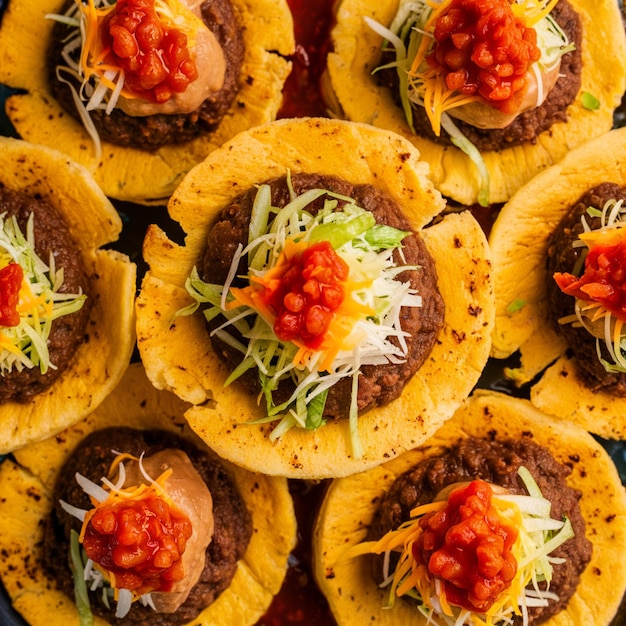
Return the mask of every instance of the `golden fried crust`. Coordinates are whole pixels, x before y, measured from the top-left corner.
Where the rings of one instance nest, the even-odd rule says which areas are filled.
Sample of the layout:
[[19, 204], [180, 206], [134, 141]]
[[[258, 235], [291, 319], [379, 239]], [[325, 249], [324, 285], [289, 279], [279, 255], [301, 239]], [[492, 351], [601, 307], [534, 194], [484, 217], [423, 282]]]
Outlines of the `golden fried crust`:
[[[536, 143], [482, 153], [490, 175], [489, 199], [493, 203], [504, 202], [521, 186], [537, 173], [560, 160], [570, 150], [588, 139], [608, 131], [612, 126], [612, 112], [619, 104], [626, 87], [626, 42], [619, 9], [616, 3], [591, 0], [569, 0], [580, 16], [583, 30], [582, 55], [582, 83], [576, 100], [568, 108], [568, 122], [555, 124], [549, 131], [542, 133]], [[403, 134], [417, 146], [424, 159], [431, 164], [433, 181], [442, 194], [464, 205], [476, 204], [479, 189], [475, 166], [466, 155], [453, 146], [444, 146], [412, 133], [400, 108], [395, 103], [388, 89], [377, 84], [372, 72], [379, 63], [382, 38], [366, 25], [363, 16], [369, 16], [387, 27], [397, 12], [398, 0], [342, 0], [337, 9], [337, 23], [332, 33], [333, 51], [328, 56], [329, 87], [343, 115], [350, 120], [369, 123]], [[590, 111], [582, 105], [582, 95], [587, 92], [597, 97], [601, 104], [598, 110]]]
[[[80, 440], [92, 431], [113, 426], [123, 426], [141, 429], [165, 429], [189, 438], [199, 446], [203, 445], [187, 427], [182, 416], [186, 404], [171, 393], [158, 391], [149, 383], [140, 364], [132, 363], [120, 384], [104, 403], [84, 420], [53, 438], [24, 448], [15, 454], [15, 462], [6, 460], [0, 467], [0, 549], [3, 555], [0, 576], [14, 606], [32, 626], [48, 624], [53, 614], [57, 623], [77, 623], [77, 613], [73, 601], [60, 592], [38, 565], [41, 561], [42, 519], [52, 511], [51, 498], [60, 467]], [[296, 521], [292, 502], [285, 479], [254, 475], [227, 462], [220, 461], [234, 482], [252, 515], [253, 529], [251, 541], [229, 588], [192, 622], [198, 626], [213, 626], [217, 624], [253, 625], [262, 616], [281, 587], [287, 568], [287, 559], [296, 542]], [[107, 623], [96, 617], [94, 624], [101, 625]]]
[[[489, 240], [493, 257], [496, 300], [496, 316], [491, 355], [503, 359], [520, 349], [522, 366], [513, 373], [520, 383], [526, 383], [565, 353], [566, 345], [550, 324], [547, 311], [545, 263], [549, 236], [569, 209], [585, 192], [603, 182], [626, 185], [626, 129], [612, 130], [571, 152], [558, 164], [541, 173], [518, 191], [502, 209], [492, 229]], [[617, 439], [626, 437], [626, 398], [616, 398], [605, 392], [592, 393], [578, 378], [571, 363], [563, 356], [532, 389], [531, 399], [544, 411], [578, 423], [595, 434]], [[517, 300], [525, 304], [513, 313], [508, 307]]]
[[26, 404], [11, 402], [0, 405], [0, 453], [6, 453], [26, 444], [44, 439], [75, 423], [99, 405], [119, 381], [130, 361], [135, 341], [134, 301], [136, 286], [136, 265], [118, 251], [100, 249], [104, 245], [117, 240], [122, 227], [119, 215], [86, 170], [54, 150], [15, 139], [0, 138], [0, 184], [9, 189], [40, 197], [59, 211], [68, 224], [72, 237], [81, 248], [94, 304], [87, 326], [87, 338], [82, 342], [64, 374], [48, 389]]
[[332, 482], [322, 505], [314, 531], [314, 575], [338, 622], [343, 626], [372, 623], [388, 626], [427, 623], [408, 603], [398, 601], [392, 610], [383, 609], [388, 599], [388, 591], [378, 588], [369, 569], [360, 559], [342, 560], [341, 555], [348, 548], [364, 540], [378, 503], [395, 478], [423, 459], [436, 456], [460, 438], [473, 437], [504, 439], [530, 437], [536, 443], [549, 449], [557, 461], [573, 468], [567, 480], [568, 485], [582, 492], [580, 507], [586, 523], [586, 535], [593, 545], [592, 559], [583, 573], [579, 585], [566, 610], [546, 621], [546, 626], [579, 626], [583, 624], [608, 624], [618, 608], [626, 587], [626, 563], [622, 557], [623, 546], [626, 541], [626, 496], [615, 467], [605, 450], [584, 430], [574, 425], [563, 424], [538, 411], [530, 402], [493, 392], [479, 391], [462, 405], [452, 419], [448, 420], [437, 433], [422, 446], [372, 470]]
[[218, 128], [211, 134], [183, 144], [164, 147], [153, 153], [104, 143], [101, 162], [97, 160], [93, 144], [82, 125], [65, 112], [49, 93], [45, 61], [54, 22], [44, 17], [49, 13], [60, 13], [65, 0], [33, 0], [25, 3], [12, 2], [5, 12], [0, 33], [0, 82], [14, 88], [27, 90], [7, 99], [7, 114], [21, 137], [32, 142], [53, 147], [60, 150], [89, 169], [108, 197], [145, 204], [163, 204], [188, 170], [216, 148], [239, 132], [274, 119], [282, 101], [282, 86], [292, 67], [286, 57], [293, 53], [295, 47], [291, 14], [285, 0], [232, 0], [236, 16], [243, 29], [245, 52], [241, 73], [239, 94]]
[[[158, 388], [169, 389], [195, 405], [185, 413], [193, 429], [220, 455], [254, 471], [299, 478], [318, 478], [346, 475], [377, 464], [419, 444], [450, 416], [476, 383], [488, 356], [493, 312], [490, 258], [484, 234], [470, 213], [449, 215], [433, 227], [423, 227], [442, 211], [444, 203], [427, 178], [428, 169], [411, 143], [397, 135], [366, 125], [321, 119], [300, 119], [275, 122], [240, 135], [195, 168], [176, 191], [169, 204], [170, 213], [187, 234], [184, 246], [176, 245], [157, 227], [148, 230], [143, 253], [151, 268], [144, 278], [137, 303], [138, 346], [149, 377]], [[292, 429], [274, 444], [268, 437], [272, 425], [246, 424], [250, 419], [264, 417], [263, 409], [235, 384], [223, 388], [228, 372], [209, 344], [202, 313], [174, 319], [175, 312], [191, 302], [184, 288], [185, 280], [202, 255], [208, 231], [221, 208], [254, 185], [289, 172], [339, 176], [354, 184], [373, 184], [397, 201], [416, 231], [420, 232], [434, 260], [446, 309], [444, 324], [431, 354], [396, 401], [370, 411], [359, 419], [359, 431], [365, 452], [361, 458], [352, 456], [348, 421], [332, 422], [315, 431]]]

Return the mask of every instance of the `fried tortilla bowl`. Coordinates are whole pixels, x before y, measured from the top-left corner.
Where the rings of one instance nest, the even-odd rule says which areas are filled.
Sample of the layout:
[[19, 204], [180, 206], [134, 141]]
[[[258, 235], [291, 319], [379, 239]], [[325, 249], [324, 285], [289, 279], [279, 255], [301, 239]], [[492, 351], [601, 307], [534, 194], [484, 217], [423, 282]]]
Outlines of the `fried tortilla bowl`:
[[[172, 394], [158, 391], [148, 382], [141, 364], [132, 363], [113, 394], [87, 418], [56, 437], [25, 448], [15, 454], [15, 462], [7, 460], [0, 466], [0, 480], [3, 496], [0, 506], [0, 541], [3, 557], [0, 575], [15, 608], [31, 626], [48, 624], [53, 614], [57, 623], [77, 623], [77, 612], [73, 600], [64, 595], [39, 567], [43, 528], [41, 521], [52, 510], [51, 496], [59, 469], [76, 445], [90, 432], [113, 426], [123, 426], [140, 429], [164, 429], [189, 438], [202, 448], [201, 443], [188, 428], [182, 416], [186, 404]], [[285, 479], [251, 474], [226, 462], [221, 462], [234, 482], [252, 515], [253, 531], [250, 543], [230, 586], [191, 623], [198, 625], [254, 624], [265, 612], [281, 586], [287, 569], [287, 558], [296, 541], [296, 523], [292, 500]], [[93, 624], [106, 624], [99, 617]]]
[[[626, 46], [620, 12], [616, 3], [591, 0], [569, 0], [581, 17], [583, 34], [582, 53], [582, 83], [576, 100], [568, 107], [568, 123], [559, 123], [541, 134], [536, 143], [482, 153], [490, 175], [489, 202], [494, 203], [504, 202], [520, 187], [538, 172], [560, 160], [568, 151], [590, 138], [608, 131], [612, 126], [613, 111], [619, 104], [626, 85]], [[433, 182], [443, 195], [463, 205], [471, 205], [477, 202], [479, 187], [475, 166], [466, 155], [454, 146], [444, 146], [412, 133], [399, 106], [395, 105], [391, 92], [378, 84], [372, 72], [379, 64], [382, 38], [369, 28], [363, 18], [368, 16], [388, 27], [397, 11], [398, 1], [342, 0], [337, 6], [337, 23], [332, 32], [333, 51], [328, 56], [328, 100], [337, 102], [332, 107], [338, 115], [354, 121], [370, 123], [400, 133], [415, 143], [423, 157], [431, 166]], [[589, 92], [601, 102], [598, 110], [589, 110], [584, 107], [582, 95]]]
[[[626, 438], [626, 400], [603, 392], [592, 393], [577, 377], [573, 365], [565, 355], [567, 346], [548, 321], [545, 264], [548, 237], [565, 213], [586, 191], [603, 182], [612, 182], [626, 186], [626, 129], [617, 129], [591, 141], [571, 152], [558, 164], [541, 173], [516, 193], [501, 211], [492, 229], [489, 240], [493, 257], [496, 300], [496, 319], [492, 347], [492, 357], [505, 358], [520, 350], [521, 366], [510, 373], [520, 384], [529, 382], [549, 365], [549, 369], [531, 389], [531, 400], [545, 412], [570, 420], [603, 437], [621, 439]], [[519, 307], [510, 306], [516, 301], [524, 304]]]
[[0, 138], [0, 184], [8, 189], [25, 193], [32, 197], [37, 196], [57, 209], [64, 217], [76, 242], [82, 248], [86, 272], [91, 284], [91, 293], [94, 303], [86, 329], [87, 335], [61, 377], [49, 388], [26, 403], [9, 402], [0, 405], [0, 454], [51, 436], [76, 422], [98, 406], [117, 384], [130, 362], [135, 340], [134, 300], [136, 287], [136, 265], [118, 251], [101, 249], [105, 245], [117, 240], [122, 228], [121, 220], [117, 212], [85, 169], [69, 160], [65, 155], [48, 148], [9, 138]]
[[230, 110], [213, 133], [186, 143], [169, 145], [153, 153], [103, 142], [102, 159], [98, 161], [93, 143], [80, 123], [67, 113], [49, 93], [46, 64], [47, 51], [54, 22], [44, 16], [50, 13], [60, 13], [65, 0], [33, 0], [28, 3], [11, 1], [4, 14], [0, 34], [0, 82], [22, 91], [6, 100], [7, 115], [21, 137], [32, 142], [57, 148], [90, 170], [108, 197], [144, 204], [163, 204], [188, 170], [216, 148], [239, 132], [274, 119], [282, 100], [282, 87], [292, 65], [285, 57], [293, 53], [295, 44], [292, 30], [292, 18], [285, 0], [231, 0], [244, 33], [245, 53], [240, 80], [240, 90]]
[[375, 623], [385, 626], [428, 623], [408, 602], [397, 601], [392, 610], [384, 609], [388, 599], [388, 590], [379, 588], [373, 578], [370, 570], [359, 558], [341, 559], [343, 551], [365, 539], [379, 501], [395, 479], [423, 459], [436, 456], [460, 439], [469, 436], [498, 439], [530, 437], [536, 443], [549, 449], [557, 461], [572, 467], [572, 472], [567, 479], [568, 485], [582, 492], [580, 507], [586, 523], [586, 535], [593, 545], [592, 559], [583, 573], [579, 585], [566, 610], [542, 623], [548, 626], [579, 626], [583, 624], [607, 625], [617, 610], [626, 588], [626, 564], [621, 556], [626, 537], [626, 496], [615, 467], [605, 450], [582, 428], [555, 421], [535, 408], [530, 402], [493, 392], [479, 390], [422, 446], [369, 471], [333, 481], [322, 504], [315, 528], [313, 541], [314, 575], [340, 625]]
[[[367, 125], [323, 119], [283, 120], [243, 133], [194, 168], [175, 192], [169, 204], [170, 214], [187, 234], [184, 247], [173, 242], [157, 226], [149, 228], [144, 245], [144, 255], [150, 267], [144, 279], [137, 303], [138, 345], [148, 376], [156, 387], [169, 389], [194, 405], [185, 414], [193, 429], [221, 456], [254, 471], [296, 478], [319, 478], [349, 474], [370, 467], [420, 443], [449, 417], [475, 384], [487, 359], [493, 310], [490, 261], [483, 231], [469, 213], [449, 215], [434, 226], [423, 229], [445, 206], [427, 177], [428, 168], [410, 142], [402, 137]], [[423, 238], [436, 266], [440, 291], [446, 306], [444, 325], [427, 360], [394, 403], [372, 410], [359, 418], [359, 431], [364, 453], [359, 459], [352, 456], [348, 420], [331, 421], [317, 430], [292, 429], [274, 443], [269, 438], [273, 425], [245, 423], [266, 416], [256, 399], [236, 384], [222, 387], [229, 371], [212, 349], [201, 312], [174, 320], [175, 313], [192, 301], [183, 284], [202, 254], [208, 232], [221, 208], [254, 185], [290, 172], [338, 176], [354, 184], [372, 184], [399, 202], [407, 218]]]

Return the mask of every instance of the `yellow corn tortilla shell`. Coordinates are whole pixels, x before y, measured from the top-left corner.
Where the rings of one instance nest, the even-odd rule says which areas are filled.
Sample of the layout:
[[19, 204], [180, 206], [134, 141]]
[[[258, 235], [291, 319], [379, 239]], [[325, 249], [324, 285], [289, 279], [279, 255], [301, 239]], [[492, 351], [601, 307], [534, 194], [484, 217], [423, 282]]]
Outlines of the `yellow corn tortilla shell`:
[[[60, 468], [80, 440], [92, 431], [113, 426], [124, 426], [140, 429], [165, 429], [189, 438], [199, 446], [203, 445], [188, 428], [183, 417], [186, 404], [171, 393], [156, 390], [149, 382], [141, 365], [133, 362], [114, 392], [87, 418], [54, 438], [24, 448], [15, 454], [15, 462], [7, 460], [0, 466], [0, 549], [3, 555], [0, 576], [15, 608], [31, 626], [46, 626], [53, 615], [56, 623], [79, 623], [74, 601], [63, 594], [41, 568], [42, 520], [50, 513], [53, 506], [51, 498]], [[281, 586], [287, 569], [287, 559], [296, 542], [296, 519], [286, 479], [252, 474], [227, 462], [220, 461], [238, 489], [252, 515], [253, 531], [249, 546], [229, 587], [191, 623], [197, 626], [253, 625], [263, 615]], [[96, 626], [106, 624], [104, 620], [97, 618], [93, 621]]]
[[86, 330], [87, 336], [78, 348], [66, 371], [52, 386], [25, 404], [11, 402], [0, 404], [0, 453], [5, 453], [27, 444], [47, 438], [76, 422], [98, 406], [116, 385], [129, 364], [135, 343], [134, 301], [136, 289], [136, 266], [124, 255], [114, 250], [106, 250], [101, 247], [118, 239], [122, 226], [119, 215], [87, 171], [59, 152], [19, 140], [0, 137], [0, 184], [9, 189], [40, 197], [64, 216], [73, 238], [81, 248], [94, 302]]
[[531, 387], [530, 396], [531, 402], [544, 412], [564, 418], [608, 439], [626, 440], [626, 399], [599, 393], [595, 394], [581, 384], [576, 373], [576, 366], [573, 357], [564, 354], [546, 370], [538, 381]]
[[[544, 171], [519, 190], [501, 210], [490, 234], [489, 240], [493, 258], [496, 301], [496, 318], [492, 346], [492, 357], [505, 358], [520, 350], [522, 364], [510, 374], [521, 384], [529, 382], [564, 353], [567, 347], [563, 339], [552, 328], [547, 313], [545, 264], [548, 237], [572, 205], [588, 190], [603, 182], [612, 182], [626, 186], [626, 129], [617, 129], [586, 143], [570, 153], [558, 164]], [[531, 398], [545, 411], [583, 425], [588, 430], [603, 437], [626, 438], [626, 400], [603, 392], [592, 393], [578, 378], [571, 363], [562, 358], [551, 370], [547, 380], [541, 380], [531, 392]], [[515, 312], [506, 311], [515, 300], [525, 304]], [[567, 368], [567, 377], [558, 373]]]
[[93, 143], [81, 124], [68, 114], [49, 93], [46, 60], [53, 24], [45, 15], [61, 12], [65, 0], [29, 0], [29, 2], [11, 2], [4, 13], [0, 35], [0, 83], [27, 91], [7, 98], [6, 109], [7, 115], [21, 137], [27, 140], [59, 149], [90, 170], [108, 197], [144, 204], [163, 204], [188, 170], [216, 148], [239, 132], [274, 119], [281, 104], [283, 84], [291, 69], [291, 63], [285, 58], [293, 53], [295, 45], [290, 11], [285, 0], [231, 0], [244, 35], [245, 54], [240, 76], [240, 90], [230, 109], [216, 130], [208, 135], [189, 142], [164, 147], [155, 152], [150, 152], [103, 143], [102, 159], [98, 161]]
[[478, 391], [422, 446], [367, 472], [335, 480], [330, 484], [315, 525], [313, 540], [314, 575], [340, 626], [375, 623], [381, 626], [426, 625], [427, 620], [406, 602], [398, 600], [392, 609], [383, 609], [388, 600], [388, 589], [380, 589], [373, 580], [370, 569], [361, 558], [342, 559], [342, 554], [350, 547], [364, 541], [378, 503], [395, 479], [423, 459], [439, 455], [459, 439], [470, 436], [520, 439], [528, 437], [538, 444], [548, 448], [558, 461], [573, 468], [566, 483], [582, 492], [580, 507], [586, 523], [586, 535], [593, 545], [592, 559], [583, 573], [577, 590], [566, 610], [544, 622], [546, 626], [580, 626], [584, 624], [607, 625], [617, 610], [626, 588], [626, 563], [623, 558], [623, 547], [626, 543], [626, 496], [615, 467], [605, 450], [582, 428], [555, 421], [535, 408], [530, 402], [494, 392]]
[[[149, 377], [156, 387], [169, 389], [195, 405], [185, 413], [193, 429], [223, 457], [254, 471], [296, 478], [321, 478], [348, 474], [370, 467], [419, 444], [449, 417], [474, 386], [487, 360], [493, 309], [489, 254], [483, 231], [468, 212], [450, 215], [434, 226], [422, 228], [443, 209], [443, 202], [427, 178], [428, 168], [411, 143], [399, 136], [368, 125], [322, 119], [281, 120], [242, 134], [193, 169], [172, 197], [168, 210], [187, 234], [184, 246], [176, 245], [157, 227], [148, 230], [143, 251], [150, 268], [143, 281], [137, 303], [138, 346]], [[359, 419], [359, 430], [364, 452], [361, 458], [353, 457], [347, 420], [330, 422], [314, 432], [294, 428], [274, 443], [268, 437], [273, 426], [245, 422], [265, 416], [264, 409], [236, 383], [222, 387], [229, 372], [210, 345], [202, 313], [174, 319], [176, 312], [192, 302], [184, 288], [185, 280], [203, 253], [207, 233], [224, 205], [254, 185], [289, 172], [337, 176], [353, 183], [375, 185], [398, 202], [435, 259], [441, 293], [446, 305], [445, 323], [427, 360], [394, 403], [370, 411]]]
[[[490, 176], [489, 198], [491, 203], [504, 202], [520, 187], [540, 171], [560, 160], [571, 149], [590, 138], [608, 131], [612, 126], [613, 111], [619, 104], [626, 87], [626, 43], [620, 12], [616, 3], [591, 0], [569, 0], [581, 18], [583, 32], [582, 51], [582, 82], [577, 98], [568, 108], [568, 122], [556, 124], [539, 136], [536, 143], [482, 153]], [[465, 154], [455, 147], [442, 145], [412, 133], [399, 106], [395, 104], [389, 88], [380, 86], [372, 72], [379, 64], [382, 38], [369, 28], [362, 17], [367, 16], [388, 27], [397, 11], [398, 0], [341, 0], [337, 9], [337, 22], [331, 34], [334, 50], [328, 55], [328, 90], [336, 101], [336, 114], [357, 122], [365, 122], [403, 134], [415, 143], [423, 157], [431, 166], [434, 185], [446, 196], [464, 205], [477, 203], [479, 183], [476, 167]], [[600, 100], [600, 109], [592, 111], [585, 109], [582, 103], [582, 95], [587, 92]]]

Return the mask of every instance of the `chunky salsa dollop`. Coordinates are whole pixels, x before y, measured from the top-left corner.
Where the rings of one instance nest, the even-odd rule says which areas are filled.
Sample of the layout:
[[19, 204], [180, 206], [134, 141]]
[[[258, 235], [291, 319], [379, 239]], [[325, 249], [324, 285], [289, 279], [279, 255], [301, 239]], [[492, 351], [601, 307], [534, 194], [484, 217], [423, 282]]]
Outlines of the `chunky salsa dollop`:
[[118, 0], [113, 9], [106, 17], [102, 28], [103, 48], [101, 53], [106, 63], [123, 69], [125, 74], [125, 91], [135, 96], [156, 103], [166, 102], [175, 93], [183, 93], [191, 82], [197, 79], [198, 73], [195, 61], [191, 58], [187, 35], [172, 24], [162, 20], [155, 6], [155, 0]]
[[517, 572], [517, 562], [513, 549], [519, 533], [514, 525], [500, 514], [492, 502], [492, 487], [482, 480], [474, 480], [469, 485], [455, 489], [450, 495], [446, 505], [442, 510], [429, 513], [420, 519], [421, 533], [413, 546], [414, 555], [417, 562], [423, 564], [431, 575], [443, 582], [448, 603], [479, 613], [489, 610], [504, 589], [509, 587]]
[[116, 587], [127, 589], [139, 595], [156, 591], [170, 591], [174, 583], [183, 579], [185, 574], [181, 558], [192, 532], [192, 525], [188, 517], [162, 498], [153, 493], [148, 492], [139, 498], [125, 498], [105, 501], [89, 512], [84, 528], [82, 540], [86, 555], [109, 573]]
[[515, 16], [510, 0], [452, 0], [436, 19], [433, 32], [435, 47], [426, 59], [431, 69], [444, 73], [447, 88], [467, 95], [479, 95], [489, 104], [507, 113], [517, 111], [527, 83], [527, 73], [531, 65], [541, 57], [541, 51], [537, 45], [537, 34], [535, 28], [527, 27], [525, 18]]

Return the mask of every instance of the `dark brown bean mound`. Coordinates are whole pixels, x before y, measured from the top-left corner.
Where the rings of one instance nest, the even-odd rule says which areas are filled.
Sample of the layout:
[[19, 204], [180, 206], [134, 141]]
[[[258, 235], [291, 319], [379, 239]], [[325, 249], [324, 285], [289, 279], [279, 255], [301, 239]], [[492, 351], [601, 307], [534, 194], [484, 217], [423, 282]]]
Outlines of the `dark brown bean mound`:
[[549, 451], [528, 439], [501, 441], [473, 438], [467, 438], [459, 441], [442, 455], [426, 459], [396, 479], [384, 497], [369, 532], [369, 539], [378, 538], [410, 518], [410, 511], [416, 506], [433, 501], [438, 493], [449, 484], [480, 479], [505, 488], [516, 494], [526, 494], [517, 473], [518, 468], [522, 465], [529, 470], [544, 495], [552, 504], [551, 517], [560, 520], [565, 515], [570, 519], [576, 535], [553, 552], [552, 556], [565, 558], [566, 562], [554, 566], [550, 590], [559, 596], [559, 600], [550, 603], [548, 607], [529, 608], [530, 621], [535, 624], [541, 623], [564, 608], [575, 591], [581, 574], [591, 557], [592, 545], [585, 536], [585, 523], [579, 507], [580, 492], [568, 486], [565, 481], [571, 470], [555, 460]]
[[[551, 14], [568, 37], [570, 41], [575, 43], [576, 49], [562, 56], [560, 75], [554, 87], [541, 105], [520, 115], [508, 126], [503, 129], [480, 129], [456, 119], [453, 121], [461, 131], [479, 151], [496, 151], [522, 144], [534, 143], [539, 135], [550, 128], [554, 123], [567, 121], [567, 106], [573, 102], [580, 88], [581, 81], [582, 61], [581, 49], [582, 43], [582, 28], [579, 16], [567, 0], [561, 0], [555, 7]], [[413, 106], [414, 127], [417, 134], [445, 145], [452, 144], [449, 136], [443, 129], [439, 137], [435, 135], [423, 107]], [[382, 83], [390, 87], [394, 97], [398, 102], [398, 77], [394, 68], [379, 71]], [[384, 53], [381, 64], [387, 63], [396, 56], [391, 53]]]
[[172, 448], [184, 451], [209, 488], [213, 500], [214, 532], [212, 540], [207, 548], [205, 566], [200, 578], [187, 599], [174, 614], [157, 613], [152, 609], [135, 602], [126, 617], [121, 620], [114, 618], [115, 606], [108, 610], [102, 603], [98, 592], [89, 592], [92, 611], [112, 623], [158, 626], [177, 626], [191, 621], [229, 586], [237, 568], [237, 563], [246, 551], [252, 532], [251, 516], [235, 486], [221, 465], [188, 441], [170, 432], [160, 431], [139, 431], [128, 428], [109, 428], [92, 433], [83, 440], [63, 467], [54, 494], [54, 511], [45, 523], [44, 564], [66, 594], [73, 598], [73, 584], [68, 562], [70, 532], [72, 528], [79, 532], [81, 523], [61, 508], [59, 501], [63, 500], [82, 509], [92, 509], [89, 499], [74, 478], [77, 471], [99, 485], [101, 477], [106, 476], [115, 455], [112, 450], [127, 452], [138, 457], [143, 451], [147, 457], [165, 449]]
[[[398, 397], [407, 383], [424, 362], [432, 348], [444, 318], [444, 304], [437, 287], [437, 276], [434, 262], [418, 234], [411, 234], [403, 240], [404, 262], [396, 255], [395, 259], [398, 264], [417, 265], [419, 269], [402, 272], [396, 279], [404, 282], [409, 281], [422, 297], [422, 307], [403, 307], [401, 314], [401, 326], [411, 336], [407, 338], [408, 354], [404, 363], [362, 367], [359, 379], [358, 408], [361, 413], [377, 406], [385, 405]], [[209, 234], [204, 258], [200, 271], [205, 282], [224, 284], [236, 247], [247, 244], [249, 222], [256, 189], [252, 189], [223, 210]], [[309, 174], [298, 174], [291, 177], [294, 190], [299, 195], [310, 189], [321, 188], [355, 199], [358, 206], [372, 212], [377, 222], [405, 230], [411, 230], [411, 226], [396, 203], [371, 185], [355, 185], [339, 179]], [[352, 380], [344, 379], [332, 387], [328, 395], [324, 415], [331, 418], [346, 418], [350, 403]], [[269, 181], [272, 191], [272, 205], [282, 207], [289, 203], [289, 193], [285, 177]], [[212, 337], [213, 345], [217, 353], [234, 368], [241, 360], [240, 353]], [[257, 373], [250, 372], [240, 379], [255, 396], [260, 390]], [[288, 397], [294, 388], [286, 381], [276, 396], [277, 403]], [[314, 214], [322, 208], [325, 196], [309, 209]], [[239, 269], [239, 274], [247, 274], [245, 258]]]
[[[600, 227], [600, 218], [587, 216], [586, 212], [588, 207], [602, 208], [607, 201], [613, 199], [626, 201], [626, 188], [607, 182], [592, 189], [582, 196], [569, 210], [552, 233], [548, 241], [546, 285], [549, 308], [550, 322], [556, 331], [564, 337], [575, 358], [578, 373], [586, 386], [595, 391], [602, 390], [621, 397], [626, 397], [626, 374], [607, 372], [597, 356], [595, 338], [584, 328], [570, 324], [559, 324], [558, 319], [574, 314], [575, 298], [563, 293], [552, 278], [555, 272], [573, 272], [582, 249], [572, 247], [583, 229], [580, 216], [585, 215], [587, 222], [592, 229]], [[605, 343], [601, 339], [600, 344], [604, 358], [611, 362]]]
[[[199, 109], [189, 114], [157, 115], [140, 117], [130, 116], [115, 108], [109, 116], [104, 110], [91, 110], [90, 115], [102, 140], [118, 145], [153, 151], [165, 145], [185, 142], [214, 130], [230, 107], [239, 90], [239, 77], [244, 54], [244, 44], [241, 30], [229, 0], [204, 0], [201, 7], [203, 21], [212, 32], [223, 49], [226, 61], [226, 72], [222, 88], [203, 102]], [[80, 121], [70, 89], [56, 78], [56, 65], [65, 65], [61, 55], [68, 28], [58, 22], [54, 27], [52, 44], [47, 58], [50, 88], [53, 95], [71, 115]]]
[[51, 361], [57, 368], [50, 368], [44, 375], [38, 367], [26, 368], [19, 371], [15, 368], [0, 376], [0, 403], [11, 401], [24, 403], [46, 390], [57, 380], [66, 369], [73, 357], [79, 344], [85, 340], [86, 329], [92, 305], [89, 295], [89, 282], [86, 275], [81, 251], [70, 235], [68, 227], [63, 218], [52, 206], [38, 198], [32, 198], [23, 193], [0, 187], [0, 212], [6, 213], [5, 219], [15, 215], [20, 229], [25, 235], [28, 218], [33, 212], [34, 222], [35, 250], [44, 263], [49, 263], [50, 254], [54, 254], [56, 269], [63, 268], [64, 282], [59, 291], [65, 293], [86, 293], [88, 297], [79, 311], [59, 318], [53, 322], [48, 340], [48, 348]]

